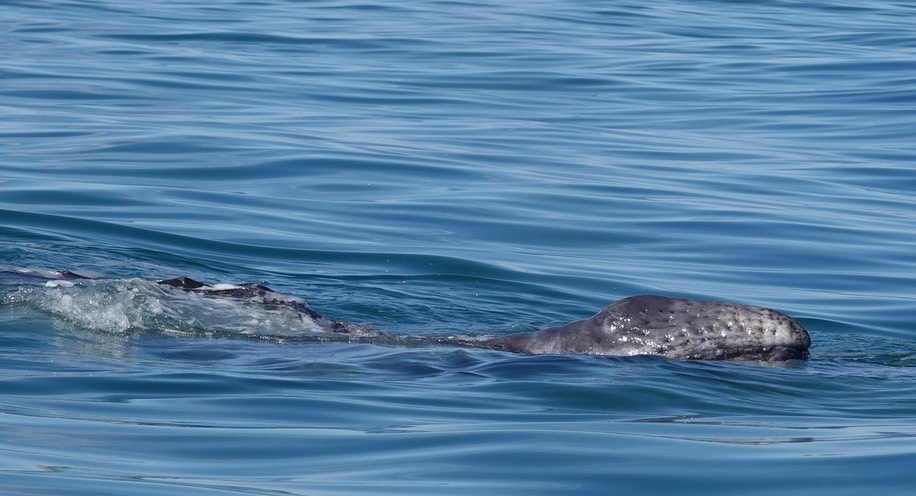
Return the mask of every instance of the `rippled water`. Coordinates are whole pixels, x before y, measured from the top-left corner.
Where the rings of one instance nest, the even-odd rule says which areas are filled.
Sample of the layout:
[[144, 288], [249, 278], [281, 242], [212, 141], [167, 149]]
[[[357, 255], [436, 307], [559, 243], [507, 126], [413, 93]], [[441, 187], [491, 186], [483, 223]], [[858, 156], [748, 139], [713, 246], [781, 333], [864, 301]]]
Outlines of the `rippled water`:
[[[916, 268], [916, 112], [916, 44], [912, 5], [890, 2], [537, 2], [531, 3], [439, 2], [405, 5], [365, 2], [5, 2], [0, 16], [0, 266], [71, 270], [107, 281], [83, 300], [53, 300], [54, 289], [0, 280], [0, 492], [8, 494], [595, 494], [607, 492], [705, 494], [909, 494], [914, 479]], [[129, 324], [141, 307], [119, 288], [183, 274], [210, 283], [258, 282], [307, 301], [324, 315], [400, 334], [484, 336], [531, 330], [583, 318], [622, 296], [645, 293], [734, 301], [777, 308], [799, 319], [812, 334], [811, 360], [774, 366], [637, 357], [527, 356], [443, 346], [388, 346], [339, 342], [298, 344], [252, 339], [249, 308], [200, 305], [191, 311], [209, 333]]]

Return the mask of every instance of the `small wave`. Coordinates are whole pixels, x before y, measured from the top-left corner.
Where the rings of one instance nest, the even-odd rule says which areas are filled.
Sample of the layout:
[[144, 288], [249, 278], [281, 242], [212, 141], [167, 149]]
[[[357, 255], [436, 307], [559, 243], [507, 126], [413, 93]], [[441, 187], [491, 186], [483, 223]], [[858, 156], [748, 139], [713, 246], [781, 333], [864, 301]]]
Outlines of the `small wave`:
[[[60, 319], [91, 330], [120, 334], [137, 331], [233, 334], [255, 337], [301, 337], [328, 332], [319, 323], [291, 307], [280, 305], [269, 305], [240, 298], [216, 298], [194, 291], [185, 291], [144, 279], [133, 278], [112, 280], [71, 280], [53, 279], [41, 284], [20, 284], [18, 289], [4, 296], [5, 303], [29, 306]], [[47, 270], [36, 274], [46, 275]], [[301, 300], [294, 300], [304, 305]]]

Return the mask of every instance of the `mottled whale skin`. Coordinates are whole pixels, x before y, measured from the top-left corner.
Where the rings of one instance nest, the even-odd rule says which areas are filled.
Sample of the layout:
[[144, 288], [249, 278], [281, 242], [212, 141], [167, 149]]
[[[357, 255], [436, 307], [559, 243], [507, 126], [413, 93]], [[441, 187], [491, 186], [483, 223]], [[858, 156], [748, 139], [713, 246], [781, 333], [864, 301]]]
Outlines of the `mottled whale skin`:
[[[808, 358], [810, 336], [800, 323], [784, 314], [770, 309], [725, 302], [693, 300], [652, 295], [633, 296], [617, 301], [590, 318], [535, 332], [513, 334], [491, 338], [413, 337], [382, 333], [368, 327], [330, 319], [311, 309], [303, 300], [283, 295], [259, 284], [223, 285], [208, 285], [186, 277], [155, 281], [159, 284], [216, 298], [237, 299], [271, 308], [281, 307], [293, 310], [304, 321], [312, 323], [323, 332], [349, 340], [412, 345], [438, 344], [490, 349], [526, 354], [580, 354], [618, 356], [657, 355], [671, 359], [773, 361]], [[12, 282], [55, 279], [76, 281], [87, 278], [69, 271], [0, 270], [0, 274]]]
[[489, 343], [492, 347], [514, 352], [534, 354], [659, 355], [674, 359], [729, 360], [782, 360], [807, 358], [811, 339], [802, 325], [786, 315], [770, 309], [723, 302], [693, 300], [651, 295], [641, 295], [622, 299], [608, 306], [593, 317], [562, 326], [531, 333], [519, 333], [491, 339]]

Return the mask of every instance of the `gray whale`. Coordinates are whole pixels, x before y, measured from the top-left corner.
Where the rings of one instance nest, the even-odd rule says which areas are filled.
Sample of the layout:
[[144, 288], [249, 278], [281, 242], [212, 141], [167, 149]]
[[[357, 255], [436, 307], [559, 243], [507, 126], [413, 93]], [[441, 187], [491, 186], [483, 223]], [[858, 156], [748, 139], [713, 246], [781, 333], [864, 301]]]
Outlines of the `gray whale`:
[[674, 359], [786, 360], [807, 358], [811, 339], [803, 326], [787, 315], [770, 309], [725, 302], [691, 300], [652, 295], [641, 295], [622, 299], [606, 307], [593, 317], [565, 325], [531, 333], [520, 333], [491, 339], [488, 344], [495, 348], [530, 354], [551, 354], [570, 353], [600, 355], [660, 355]]
[[[236, 300], [245, 305], [255, 305], [270, 311], [279, 310], [316, 331], [300, 340], [340, 340], [386, 344], [417, 345], [437, 344], [489, 349], [526, 354], [583, 354], [616, 356], [657, 355], [672, 359], [769, 361], [807, 358], [811, 339], [803, 326], [785, 314], [769, 309], [726, 302], [702, 301], [651, 295], [632, 296], [613, 303], [590, 318], [535, 332], [520, 333], [487, 338], [433, 337], [405, 336], [377, 331], [369, 327], [331, 319], [313, 310], [301, 299], [284, 295], [260, 284], [210, 285], [185, 277], [150, 282], [159, 287], [170, 287], [179, 292], [190, 292], [203, 297]], [[0, 268], [0, 283], [27, 284], [45, 281], [53, 286], [53, 280], [73, 281], [74, 285], [87, 278], [74, 272]]]
[[[658, 355], [673, 359], [718, 360], [770, 360], [807, 359], [810, 342], [809, 334], [799, 322], [784, 314], [770, 309], [725, 302], [693, 300], [652, 295], [640, 295], [622, 299], [606, 307], [593, 317], [536, 332], [520, 333], [486, 339], [434, 338], [417, 337], [401, 341], [416, 344], [445, 344], [499, 350], [527, 354], [579, 354], [619, 356]], [[215, 296], [260, 300], [266, 305], [295, 305], [297, 310], [330, 332], [366, 336], [364, 327], [330, 319], [317, 313], [300, 300], [291, 301], [263, 285], [247, 284], [226, 289], [214, 289], [200, 282], [185, 277], [158, 281], [158, 283], [187, 290], [202, 291]]]

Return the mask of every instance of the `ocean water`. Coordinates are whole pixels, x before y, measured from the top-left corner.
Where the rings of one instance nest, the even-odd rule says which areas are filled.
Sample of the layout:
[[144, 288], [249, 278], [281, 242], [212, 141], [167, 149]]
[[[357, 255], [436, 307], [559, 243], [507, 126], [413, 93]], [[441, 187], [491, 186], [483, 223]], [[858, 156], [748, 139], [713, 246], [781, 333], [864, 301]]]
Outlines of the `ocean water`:
[[[101, 280], [67, 287], [0, 278], [0, 494], [264, 495], [857, 494], [913, 494], [916, 483], [916, 100], [916, 7], [907, 2], [793, 1], [492, 2], [248, 1], [3, 1], [0, 21], [0, 269], [69, 270]], [[654, 357], [530, 356], [454, 347], [283, 340], [284, 323], [242, 306], [199, 305], [189, 310], [194, 326], [177, 330], [151, 318], [157, 299], [137, 292], [144, 280], [184, 276], [212, 283], [256, 282], [304, 300], [329, 317], [409, 336], [486, 336], [533, 330], [586, 317], [618, 298], [641, 293], [734, 301], [780, 309], [801, 321], [812, 335], [811, 359], [777, 364], [675, 361]]]

